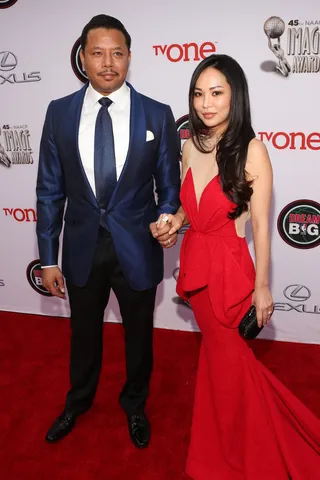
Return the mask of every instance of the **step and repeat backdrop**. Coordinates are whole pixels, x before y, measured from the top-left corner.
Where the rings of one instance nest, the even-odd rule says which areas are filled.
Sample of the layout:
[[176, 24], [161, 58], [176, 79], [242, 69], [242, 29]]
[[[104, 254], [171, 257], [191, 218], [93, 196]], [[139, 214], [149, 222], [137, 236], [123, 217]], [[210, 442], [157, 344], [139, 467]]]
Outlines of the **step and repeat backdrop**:
[[[95, 14], [104, 13], [120, 18], [132, 37], [132, 60], [128, 79], [137, 90], [171, 106], [175, 116], [181, 144], [189, 137], [187, 99], [190, 77], [199, 61], [212, 53], [225, 53], [234, 57], [243, 67], [248, 78], [251, 98], [253, 122], [257, 137], [266, 143], [274, 170], [274, 191], [271, 216], [272, 248], [271, 284], [275, 307], [272, 323], [262, 333], [260, 337], [310, 343], [320, 343], [320, 288], [319, 275], [320, 253], [320, 125], [319, 121], [320, 101], [320, 11], [313, 0], [298, 1], [270, 0], [264, 4], [251, 0], [219, 2], [204, 0], [200, 4], [189, 0], [183, 2], [134, 0], [130, 1], [86, 0], [0, 0], [0, 282], [0, 310], [68, 317], [69, 303], [50, 297], [42, 285], [35, 230], [35, 189], [40, 138], [45, 114], [49, 102], [79, 89], [86, 80], [79, 57], [79, 38], [83, 27]], [[155, 326], [172, 329], [197, 330], [191, 309], [177, 298], [175, 286], [179, 268], [179, 246], [184, 235], [180, 232], [178, 246], [165, 251], [165, 278], [158, 290]], [[113, 297], [104, 316], [107, 321], [120, 321], [120, 313]], [[252, 234], [248, 228], [247, 236], [250, 249], [254, 254]]]

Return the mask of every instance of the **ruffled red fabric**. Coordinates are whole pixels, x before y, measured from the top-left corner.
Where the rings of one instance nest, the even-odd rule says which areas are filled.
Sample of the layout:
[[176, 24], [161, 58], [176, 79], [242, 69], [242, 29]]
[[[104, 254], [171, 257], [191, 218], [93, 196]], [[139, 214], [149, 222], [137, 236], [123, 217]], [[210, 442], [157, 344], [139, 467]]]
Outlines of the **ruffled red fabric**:
[[[251, 305], [251, 296], [254, 288], [255, 272], [253, 263], [245, 239], [237, 236], [234, 221], [227, 218], [227, 213], [235, 206], [225, 196], [221, 190], [218, 176], [213, 178], [209, 183], [202, 194], [200, 202], [201, 210], [197, 206], [193, 184], [191, 169], [188, 170], [181, 193], [182, 203], [187, 211], [191, 226], [186, 233], [182, 243], [180, 257], [180, 268], [177, 286], [177, 294], [187, 301], [191, 292], [208, 286], [215, 315], [222, 324], [230, 328], [236, 328]], [[210, 192], [214, 189], [216, 201], [209, 201]]]
[[320, 421], [280, 382], [255, 358], [248, 344], [240, 336], [236, 328], [251, 304], [255, 275], [254, 267], [245, 239], [237, 237], [234, 221], [228, 218], [228, 213], [234, 206], [223, 193], [219, 181], [219, 177], [215, 177], [204, 190], [198, 207], [191, 173], [189, 169], [181, 190], [181, 201], [191, 223], [190, 229], [186, 232], [181, 251], [180, 270], [177, 286], [177, 293], [190, 303], [203, 336], [198, 369], [191, 437], [187, 463], [187, 473], [195, 480], [298, 480], [315, 480], [320, 477]]

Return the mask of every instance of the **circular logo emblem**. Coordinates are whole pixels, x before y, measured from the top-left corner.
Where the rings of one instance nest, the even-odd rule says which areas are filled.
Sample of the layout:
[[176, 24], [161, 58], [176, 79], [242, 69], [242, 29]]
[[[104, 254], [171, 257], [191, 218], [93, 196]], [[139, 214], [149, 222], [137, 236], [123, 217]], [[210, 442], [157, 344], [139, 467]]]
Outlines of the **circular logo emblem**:
[[47, 296], [52, 296], [47, 289], [45, 289], [42, 285], [42, 272], [40, 262], [40, 260], [34, 260], [34, 261], [30, 263], [27, 269], [26, 273], [28, 281], [31, 287], [37, 292], [42, 295]]
[[18, 0], [0, 0], [0, 9], [3, 9], [8, 8], [14, 5]]
[[12, 52], [4, 51], [0, 53], [0, 70], [3, 71], [10, 71], [14, 69], [17, 65], [17, 58]]
[[180, 142], [180, 158], [181, 160], [182, 152], [182, 148], [185, 141], [189, 138], [190, 138], [189, 123], [188, 115], [184, 115], [176, 121], [177, 131], [179, 136]]
[[311, 291], [306, 287], [302, 285], [294, 284], [296, 285], [290, 285], [285, 288], [284, 292], [283, 292], [285, 297], [289, 300], [299, 302], [308, 300], [311, 296]]
[[82, 63], [80, 57], [80, 53], [81, 47], [80, 38], [78, 38], [73, 47], [71, 53], [71, 64], [74, 74], [76, 75], [78, 79], [84, 83], [88, 82], [88, 78], [82, 66]]
[[278, 218], [278, 230], [281, 237], [286, 243], [293, 247], [301, 249], [307, 249], [317, 247], [320, 243], [320, 204], [314, 201], [308, 200], [297, 200], [287, 205], [281, 212]]
[[285, 30], [285, 23], [280, 17], [272, 16], [267, 19], [264, 24], [264, 30], [267, 36], [273, 39], [275, 39], [280, 38], [283, 34]]
[[178, 234], [180, 234], [184, 235], [186, 232], [190, 227], [189, 223], [188, 225], [184, 225], [178, 230]]
[[[188, 306], [190, 309], [191, 307], [189, 301], [186, 301], [179, 297], [176, 297], [174, 300], [175, 303], [182, 304]], [[176, 282], [178, 279], [179, 275], [180, 267], [178, 267], [173, 270], [172, 275]]]
[[179, 268], [175, 268], [172, 273], [173, 277], [176, 281], [178, 280], [180, 268], [178, 267]]

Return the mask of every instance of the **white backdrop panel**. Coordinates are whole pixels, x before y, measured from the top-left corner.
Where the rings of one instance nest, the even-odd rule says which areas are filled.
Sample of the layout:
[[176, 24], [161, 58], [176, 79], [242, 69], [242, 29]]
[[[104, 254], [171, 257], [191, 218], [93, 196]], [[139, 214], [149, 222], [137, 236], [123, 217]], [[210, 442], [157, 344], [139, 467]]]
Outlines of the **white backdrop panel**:
[[[271, 326], [264, 329], [261, 337], [320, 344], [320, 288], [318, 280], [319, 248], [297, 248], [297, 234], [284, 241], [278, 232], [277, 223], [280, 212], [290, 203], [305, 199], [319, 203], [320, 139], [318, 115], [320, 104], [318, 92], [320, 72], [291, 73], [286, 77], [273, 70], [277, 59], [269, 47], [262, 25], [271, 16], [279, 16], [285, 22], [285, 31], [280, 39], [283, 55], [290, 65], [303, 61], [315, 66], [319, 60], [319, 12], [313, 0], [297, 1], [273, 0], [259, 5], [255, 0], [231, 1], [220, 4], [204, 0], [199, 5], [189, 0], [182, 3], [165, 0], [157, 2], [119, 0], [115, 2], [75, 0], [48, 2], [41, 0], [18, 1], [10, 8], [0, 10], [0, 95], [1, 101], [0, 124], [0, 179], [0, 306], [2, 310], [65, 316], [69, 315], [68, 303], [41, 295], [29, 285], [26, 274], [27, 266], [38, 257], [33, 213], [25, 209], [35, 209], [35, 188], [40, 138], [46, 107], [51, 100], [69, 94], [82, 86], [71, 67], [70, 58], [71, 50], [83, 27], [93, 15], [104, 13], [115, 16], [123, 22], [132, 37], [132, 59], [129, 80], [137, 90], [171, 106], [177, 120], [187, 113], [187, 97], [190, 77], [200, 57], [193, 54], [194, 46], [189, 48], [189, 59], [180, 54], [186, 44], [195, 43], [198, 50], [207, 42], [206, 48], [233, 56], [244, 67], [249, 83], [254, 127], [258, 137], [264, 139], [272, 161], [274, 172], [274, 192], [271, 217], [272, 251], [271, 285], [276, 307]], [[158, 289], [155, 323], [159, 327], [186, 330], [196, 329], [191, 309], [177, 300], [173, 272], [178, 266], [178, 246], [165, 252], [165, 279]], [[107, 321], [120, 321], [118, 306], [113, 296], [105, 316]], [[302, 56], [288, 55], [287, 35], [295, 36], [296, 46], [302, 45]], [[304, 233], [305, 246], [311, 240], [320, 238], [318, 217], [313, 217], [313, 236]], [[28, 159], [34, 163], [5, 166], [6, 158], [13, 160], [18, 157]], [[296, 139], [293, 145], [292, 135], [300, 131], [309, 141]], [[308, 227], [312, 222], [301, 220], [296, 228]], [[249, 229], [247, 238], [253, 255], [252, 235]], [[304, 213], [298, 205], [295, 213]]]

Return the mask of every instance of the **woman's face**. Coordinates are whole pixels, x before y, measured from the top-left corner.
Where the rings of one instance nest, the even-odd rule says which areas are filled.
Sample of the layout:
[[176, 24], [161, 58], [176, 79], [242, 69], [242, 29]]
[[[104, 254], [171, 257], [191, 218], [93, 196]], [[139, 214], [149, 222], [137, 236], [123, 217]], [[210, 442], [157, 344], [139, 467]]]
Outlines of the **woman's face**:
[[231, 89], [224, 75], [218, 70], [208, 66], [200, 75], [196, 83], [194, 93], [194, 107], [198, 116], [208, 128], [213, 129], [220, 132], [224, 131], [228, 124], [231, 102]]

